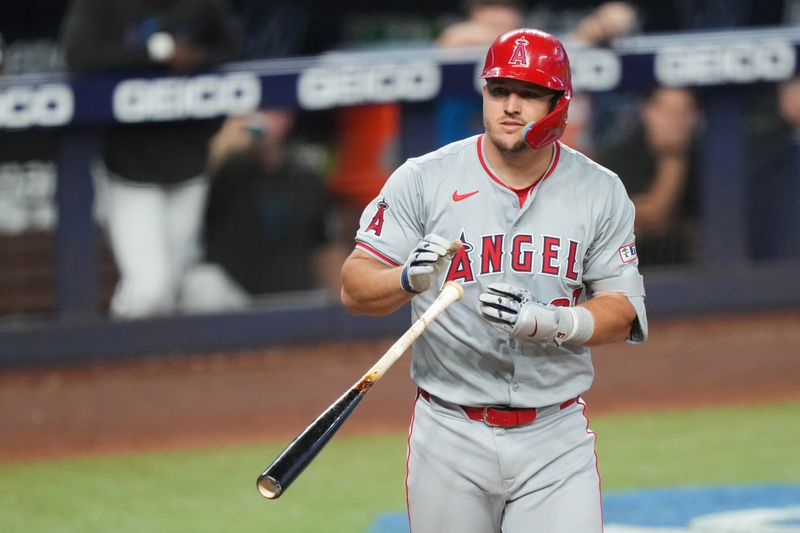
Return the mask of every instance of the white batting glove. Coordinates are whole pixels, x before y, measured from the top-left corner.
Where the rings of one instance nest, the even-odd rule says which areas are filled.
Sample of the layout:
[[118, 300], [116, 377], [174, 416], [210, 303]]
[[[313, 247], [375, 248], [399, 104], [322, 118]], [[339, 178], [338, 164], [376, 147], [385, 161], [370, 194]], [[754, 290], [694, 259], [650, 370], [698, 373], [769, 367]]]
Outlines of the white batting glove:
[[486, 292], [482, 293], [479, 297], [481, 313], [486, 320], [513, 336], [539, 342], [545, 342], [553, 340], [558, 322], [558, 317], [554, 307], [546, 305], [535, 299], [528, 290], [505, 283], [494, 283], [489, 285]]
[[529, 340], [540, 343], [561, 345], [566, 343], [576, 345], [586, 342], [594, 333], [594, 322], [590, 312], [583, 308], [558, 307], [540, 302], [526, 289], [515, 287], [506, 283], [495, 283], [489, 285], [486, 291], [479, 296], [481, 314], [486, 320], [515, 337]]
[[414, 294], [419, 294], [429, 289], [432, 283], [448, 265], [451, 258], [447, 253], [451, 242], [435, 234], [428, 234], [419, 242], [406, 261], [401, 274], [401, 287], [407, 292]]

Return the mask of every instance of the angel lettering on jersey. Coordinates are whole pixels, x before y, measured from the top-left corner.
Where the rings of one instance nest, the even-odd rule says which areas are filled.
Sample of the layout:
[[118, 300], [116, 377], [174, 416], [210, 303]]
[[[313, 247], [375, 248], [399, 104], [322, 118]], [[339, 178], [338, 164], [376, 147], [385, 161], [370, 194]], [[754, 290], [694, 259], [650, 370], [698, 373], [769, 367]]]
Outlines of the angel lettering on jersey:
[[[503, 272], [507, 268], [520, 273], [533, 273], [566, 278], [577, 282], [579, 278], [578, 265], [579, 242], [556, 236], [524, 234], [516, 234], [510, 239], [511, 245], [507, 251], [506, 244], [509, 240], [505, 234], [486, 235], [481, 237], [479, 248], [469, 242], [463, 231], [460, 236], [463, 246], [452, 259], [446, 280], [467, 283], [474, 281], [476, 276]], [[477, 259], [476, 265], [473, 259]]]
[[474, 250], [474, 246], [466, 240], [463, 230], [459, 238], [462, 242], [462, 246], [452, 258], [447, 276], [447, 280], [459, 280], [464, 283], [473, 282], [475, 279], [471, 263], [470, 253]]

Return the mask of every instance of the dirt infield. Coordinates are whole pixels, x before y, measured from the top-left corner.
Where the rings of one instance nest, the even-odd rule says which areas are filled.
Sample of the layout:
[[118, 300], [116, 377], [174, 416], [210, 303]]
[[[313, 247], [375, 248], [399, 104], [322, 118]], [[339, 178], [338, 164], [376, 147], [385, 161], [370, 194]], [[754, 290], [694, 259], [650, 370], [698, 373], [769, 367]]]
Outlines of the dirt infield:
[[[0, 372], [0, 462], [145, 449], [170, 449], [250, 442], [293, 436], [367, 370], [395, 339], [352, 342], [226, 354], [156, 357], [122, 363], [7, 370]], [[640, 347], [617, 345], [593, 349], [597, 378], [591, 391], [585, 395], [592, 415], [623, 411], [800, 399], [800, 309], [751, 315], [713, 316], [653, 321], [650, 342]], [[369, 394], [341, 432], [346, 433], [405, 429], [415, 391], [408, 377], [409, 357], [404, 357]]]

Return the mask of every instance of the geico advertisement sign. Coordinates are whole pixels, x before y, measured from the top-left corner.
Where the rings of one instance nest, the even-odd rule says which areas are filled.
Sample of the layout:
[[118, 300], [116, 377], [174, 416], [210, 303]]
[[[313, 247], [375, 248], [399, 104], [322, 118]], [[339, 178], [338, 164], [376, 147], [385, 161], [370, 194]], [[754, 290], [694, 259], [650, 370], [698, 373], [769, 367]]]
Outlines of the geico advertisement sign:
[[655, 75], [658, 82], [665, 85], [705, 85], [735, 83], [749, 83], [761, 81], [777, 81], [791, 77], [795, 71], [796, 63], [796, 50], [791, 42], [778, 40], [768, 41], [745, 41], [732, 44], [704, 44], [671, 46], [657, 52], [655, 62]]
[[68, 123], [72, 120], [74, 113], [74, 96], [69, 86], [62, 84], [46, 84], [38, 86], [13, 86], [0, 90], [0, 127], [7, 128], [24, 128], [36, 126], [50, 127], [63, 125]]
[[302, 108], [311, 110], [331, 108], [336, 106], [397, 101], [423, 101], [432, 99], [438, 94], [441, 87], [441, 71], [439, 66], [433, 62], [410, 62], [386, 63], [382, 62], [318, 66], [310, 68], [301, 73], [298, 80], [298, 102]]
[[573, 86], [575, 90], [594, 91], [605, 91], [614, 89], [619, 85], [622, 75], [622, 64], [619, 56], [613, 52], [608, 50], [587, 48], [577, 50], [570, 55], [570, 62]]
[[113, 114], [116, 120], [127, 123], [151, 121], [162, 121], [208, 118], [230, 114], [245, 113], [257, 109], [261, 99], [261, 85], [257, 76], [245, 73], [235, 73], [222, 75], [202, 75], [194, 77], [179, 77], [148, 79], [130, 79], [120, 82], [113, 91]]

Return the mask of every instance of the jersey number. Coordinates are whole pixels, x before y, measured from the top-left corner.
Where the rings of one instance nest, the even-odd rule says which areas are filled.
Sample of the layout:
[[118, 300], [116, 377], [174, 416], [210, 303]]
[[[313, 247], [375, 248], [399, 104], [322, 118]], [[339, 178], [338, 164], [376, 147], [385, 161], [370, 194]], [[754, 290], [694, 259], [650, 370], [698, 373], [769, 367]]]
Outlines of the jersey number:
[[577, 306], [578, 302], [583, 290], [583, 287], [579, 287], [573, 291], [572, 296], [572, 301], [568, 298], [558, 298], [551, 301], [549, 305], [568, 307], [573, 306]]

